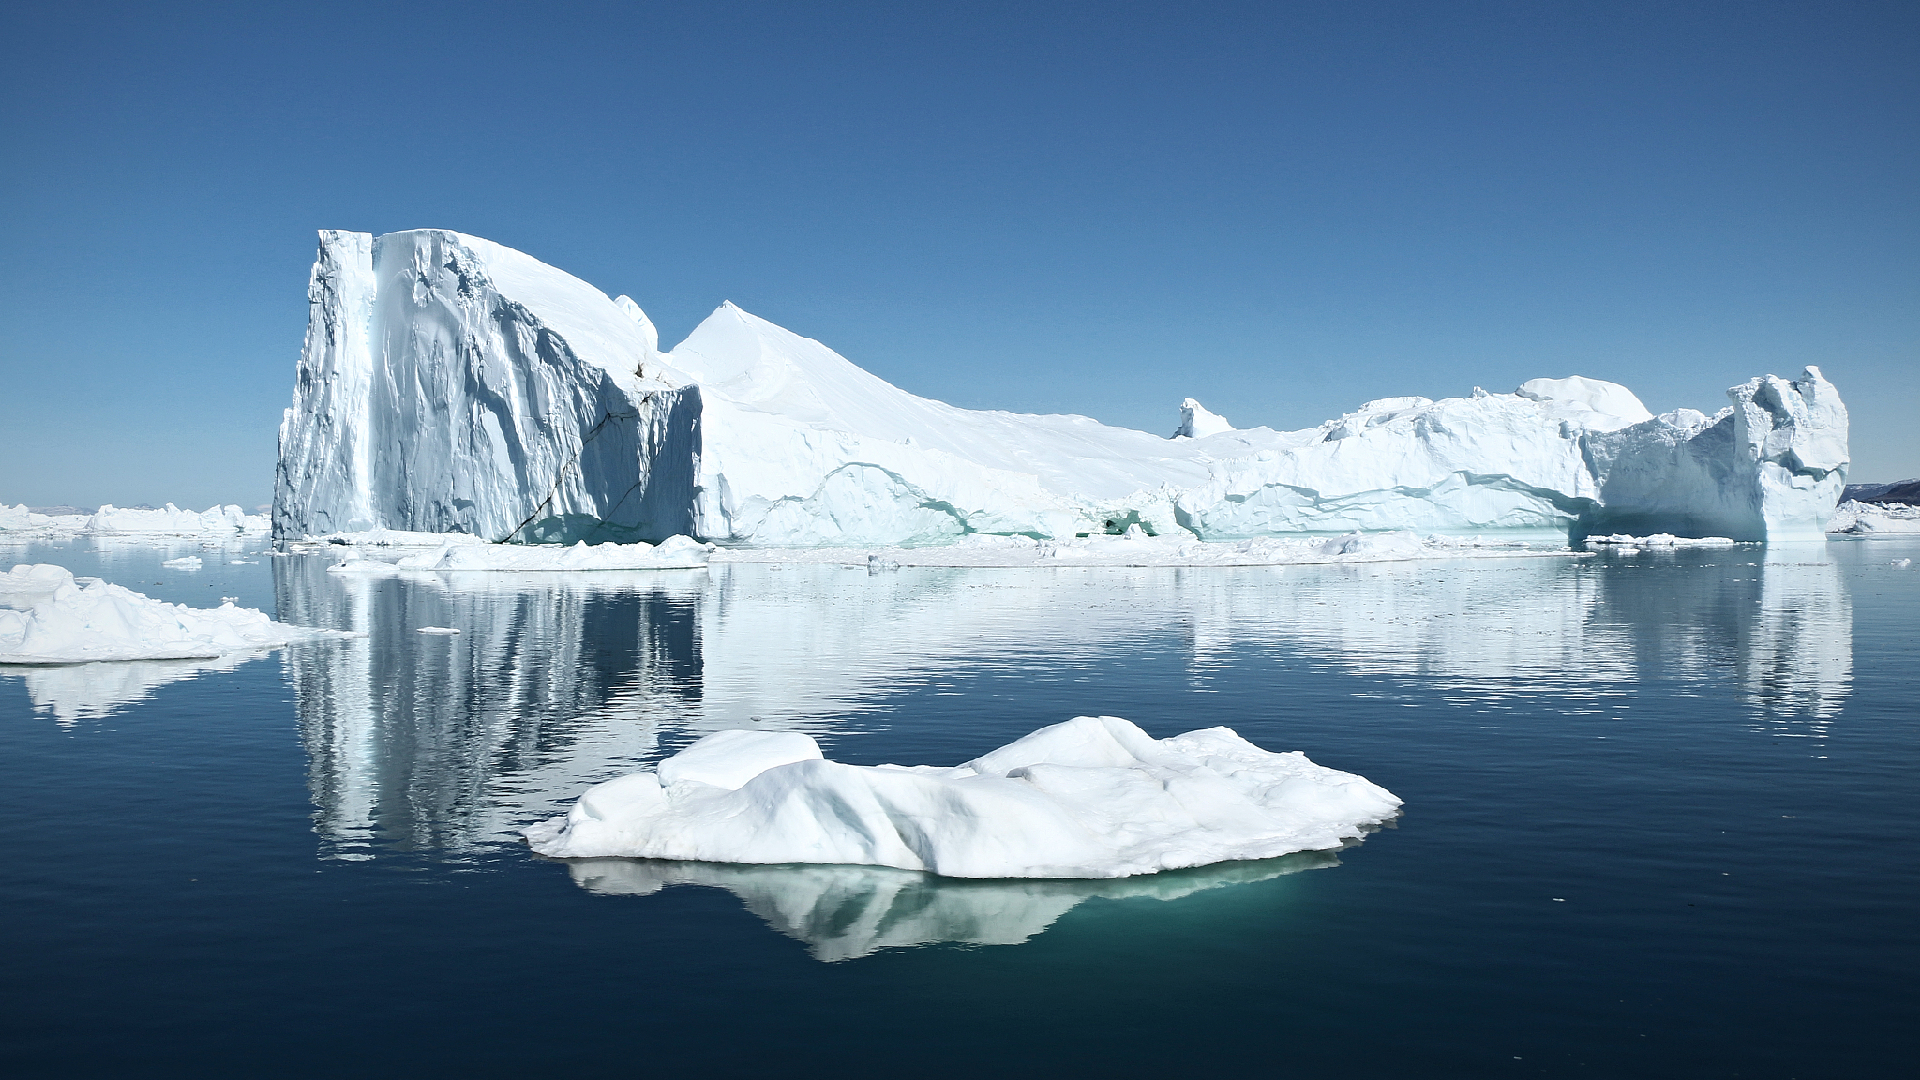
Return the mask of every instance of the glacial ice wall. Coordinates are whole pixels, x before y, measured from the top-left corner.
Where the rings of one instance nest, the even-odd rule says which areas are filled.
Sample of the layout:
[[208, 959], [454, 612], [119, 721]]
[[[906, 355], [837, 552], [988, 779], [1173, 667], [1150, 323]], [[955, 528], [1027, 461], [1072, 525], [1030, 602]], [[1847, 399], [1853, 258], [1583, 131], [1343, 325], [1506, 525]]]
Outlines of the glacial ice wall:
[[521, 541], [658, 540], [678, 532], [724, 543], [772, 546], [931, 545], [978, 533], [1057, 538], [1128, 530], [1213, 540], [1349, 530], [1655, 532], [1753, 539], [1818, 538], [1838, 499], [1847, 468], [1846, 408], [1815, 367], [1793, 382], [1768, 375], [1729, 390], [1734, 404], [1714, 417], [1684, 409], [1655, 418], [1625, 386], [1583, 377], [1531, 380], [1510, 394], [1382, 398], [1309, 430], [1237, 429], [1189, 398], [1175, 438], [1103, 425], [1087, 417], [965, 410], [903, 391], [812, 341], [725, 303], [674, 350], [663, 354], [644, 311], [519, 252], [461, 233], [426, 230], [386, 235], [324, 232], [310, 288], [310, 323], [292, 406], [283, 425], [274, 525], [280, 537], [385, 528]]
[[374, 237], [361, 233], [323, 231], [309, 289], [310, 318], [292, 405], [283, 420], [273, 519], [276, 536], [300, 536], [384, 528], [426, 532], [465, 532], [493, 540], [657, 539], [689, 529], [690, 463], [697, 454], [698, 390], [648, 371], [658, 355], [647, 325], [592, 287], [509, 248], [447, 231], [423, 230]]

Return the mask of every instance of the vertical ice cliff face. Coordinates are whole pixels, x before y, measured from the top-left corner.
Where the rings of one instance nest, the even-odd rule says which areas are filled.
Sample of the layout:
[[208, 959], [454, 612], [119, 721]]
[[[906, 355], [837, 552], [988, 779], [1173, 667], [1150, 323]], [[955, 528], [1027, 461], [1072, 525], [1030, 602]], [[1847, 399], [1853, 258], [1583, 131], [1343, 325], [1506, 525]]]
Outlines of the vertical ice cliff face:
[[273, 525], [281, 537], [386, 527], [518, 541], [657, 540], [679, 531], [722, 542], [783, 546], [940, 544], [974, 532], [1054, 538], [1130, 529], [1214, 539], [1351, 530], [1634, 532], [1778, 539], [1819, 537], [1845, 480], [1846, 411], [1833, 387], [1811, 368], [1795, 383], [1767, 375], [1730, 390], [1735, 405], [1714, 418], [1686, 409], [1655, 418], [1625, 386], [1580, 376], [1531, 380], [1510, 394], [1380, 398], [1309, 430], [1236, 429], [1189, 398], [1175, 438], [1107, 426], [1083, 416], [967, 410], [905, 392], [825, 347], [725, 303], [669, 354], [643, 310], [514, 250], [460, 233], [425, 230], [384, 235], [324, 232], [310, 287], [310, 325], [284, 426]]
[[1815, 367], [1808, 367], [1797, 382], [1766, 375], [1727, 390], [1733, 404], [1713, 417], [1684, 408], [1629, 427], [1587, 437], [1590, 466], [1600, 481], [1601, 500], [1578, 522], [1578, 533], [1667, 531], [1682, 535], [1719, 535], [1741, 540], [1820, 540], [1844, 484], [1848, 458], [1848, 416], [1836, 390]]
[[657, 539], [690, 528], [691, 466], [698, 453], [698, 392], [661, 364], [650, 325], [630, 302], [624, 308], [586, 284], [510, 248], [448, 231], [422, 230], [381, 236], [325, 231], [311, 280], [309, 329], [298, 372], [294, 404], [283, 421], [274, 513], [275, 534], [296, 536], [379, 528], [469, 533], [494, 540]]

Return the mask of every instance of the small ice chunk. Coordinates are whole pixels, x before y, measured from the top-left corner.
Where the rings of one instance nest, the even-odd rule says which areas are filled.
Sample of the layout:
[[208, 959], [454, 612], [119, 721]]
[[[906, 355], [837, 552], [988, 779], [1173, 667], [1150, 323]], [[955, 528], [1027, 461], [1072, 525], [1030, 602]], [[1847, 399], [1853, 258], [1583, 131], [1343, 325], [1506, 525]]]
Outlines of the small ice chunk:
[[458, 634], [462, 632], [456, 628], [432, 626], [418, 628], [416, 632], [421, 634], [445, 636]]
[[166, 568], [185, 571], [197, 571], [203, 568], [203, 560], [197, 556], [185, 556], [163, 561], [161, 565]]

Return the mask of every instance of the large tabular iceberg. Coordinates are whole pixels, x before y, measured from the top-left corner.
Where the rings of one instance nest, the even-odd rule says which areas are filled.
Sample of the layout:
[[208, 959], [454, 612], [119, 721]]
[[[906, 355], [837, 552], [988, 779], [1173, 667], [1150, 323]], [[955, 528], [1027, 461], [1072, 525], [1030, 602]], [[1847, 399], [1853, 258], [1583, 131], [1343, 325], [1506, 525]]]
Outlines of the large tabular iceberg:
[[1758, 377], [1728, 391], [1733, 404], [1712, 417], [1686, 409], [1654, 417], [1625, 386], [1581, 377], [1531, 380], [1510, 394], [1382, 398], [1309, 430], [1238, 429], [1189, 398], [1174, 438], [1102, 425], [1086, 417], [966, 410], [904, 392], [826, 348], [726, 303], [667, 354], [642, 310], [517, 251], [459, 233], [427, 230], [382, 235], [325, 231], [310, 285], [310, 321], [293, 403], [282, 426], [273, 528], [283, 538], [381, 529], [466, 533], [496, 541], [654, 541], [679, 533], [724, 543], [772, 546], [932, 545], [979, 533], [1062, 539], [1128, 529], [1217, 541], [1306, 532], [1397, 529], [1449, 532], [1519, 529], [1727, 536], [1738, 540], [1819, 539], [1845, 482], [1847, 414], [1834, 388], [1811, 366], [1796, 380]]
[[1117, 878], [1226, 861], [1270, 858], [1301, 851], [1333, 849], [1397, 815], [1400, 799], [1361, 777], [1316, 765], [1300, 753], [1269, 753], [1222, 727], [1157, 740], [1116, 717], [1081, 717], [1036, 732], [959, 767], [854, 766], [824, 760], [813, 738], [798, 732], [721, 731], [644, 771], [589, 788], [566, 816], [527, 829], [534, 850], [553, 857], [622, 856], [750, 864], [828, 863], [885, 866], [964, 878]]

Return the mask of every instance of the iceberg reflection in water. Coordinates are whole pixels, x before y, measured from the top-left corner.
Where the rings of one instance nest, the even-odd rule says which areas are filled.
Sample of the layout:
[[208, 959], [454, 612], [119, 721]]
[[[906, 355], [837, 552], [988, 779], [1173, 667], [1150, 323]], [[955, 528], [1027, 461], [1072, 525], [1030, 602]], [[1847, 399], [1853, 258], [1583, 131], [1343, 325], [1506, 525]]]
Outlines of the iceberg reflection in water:
[[1333, 852], [1304, 852], [1269, 860], [1224, 864], [1133, 878], [1090, 880], [979, 880], [942, 878], [922, 873], [880, 867], [832, 865], [756, 866], [618, 859], [567, 860], [568, 871], [576, 885], [599, 894], [646, 896], [672, 885], [697, 885], [726, 889], [739, 897], [747, 909], [774, 929], [805, 944], [813, 958], [828, 962], [854, 959], [886, 949], [942, 944], [1009, 945], [1022, 943], [1044, 931], [1071, 909], [1091, 898], [1175, 900], [1202, 891], [1339, 865]]
[[[1396, 696], [1481, 712], [1526, 699], [1561, 715], [1604, 714], [1632, 702], [1640, 679], [1660, 677], [1682, 695], [1736, 701], [1758, 731], [1819, 737], [1836, 718], [1851, 686], [1853, 609], [1838, 569], [1819, 545], [1532, 560], [1250, 568], [914, 569], [876, 573], [832, 566], [722, 565], [708, 571], [524, 575], [422, 574], [382, 578], [326, 574], [324, 557], [274, 559], [281, 620], [363, 632], [367, 638], [285, 653], [309, 763], [317, 831], [328, 856], [353, 860], [406, 851], [460, 859], [520, 847], [519, 828], [558, 813], [588, 785], [645, 767], [704, 734], [729, 727], [803, 731], [858, 758], [884, 753], [899, 702], [962, 674], [1028, 680], [1143, 650], [1174, 655], [1191, 691], [1277, 679], [1258, 654], [1292, 656], [1351, 679], [1353, 697]], [[644, 893], [678, 881], [731, 888], [760, 916], [832, 959], [920, 941], [1023, 941], [1089, 895], [1156, 895], [1163, 882], [954, 884], [874, 869], [692, 866], [600, 861], [572, 864], [573, 879], [594, 891]], [[1086, 708], [1057, 677], [1044, 698], [996, 698], [992, 711], [944, 721], [935, 741], [957, 761]], [[417, 635], [427, 625], [459, 628], [459, 636]], [[1365, 760], [1338, 763], [1366, 774]]]

